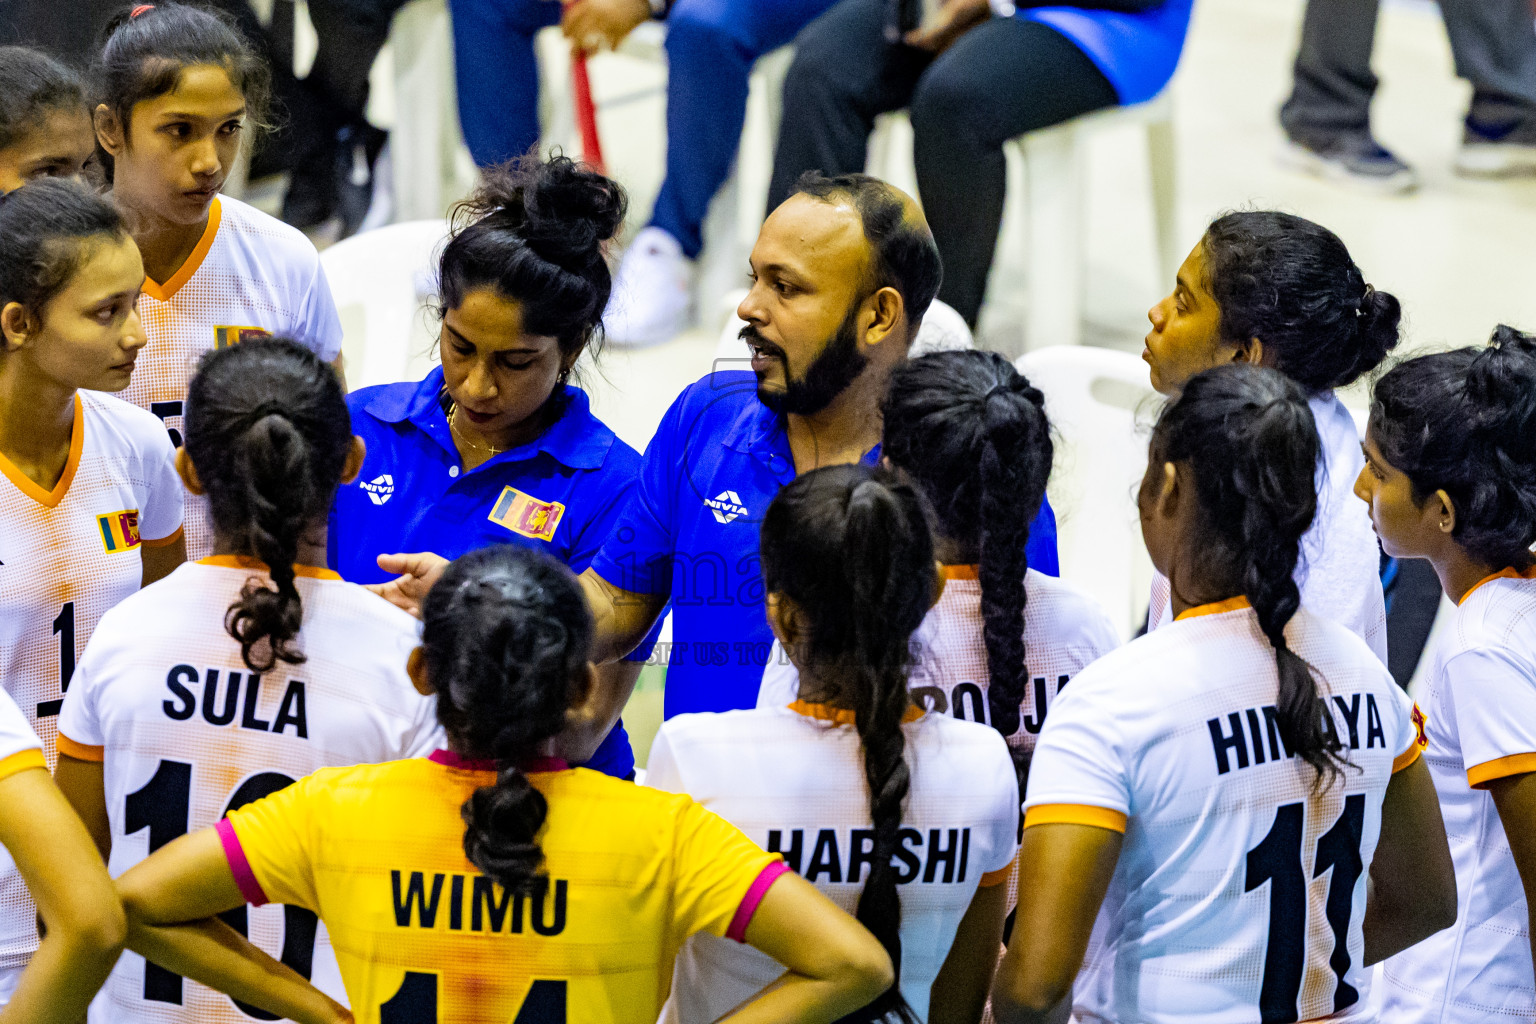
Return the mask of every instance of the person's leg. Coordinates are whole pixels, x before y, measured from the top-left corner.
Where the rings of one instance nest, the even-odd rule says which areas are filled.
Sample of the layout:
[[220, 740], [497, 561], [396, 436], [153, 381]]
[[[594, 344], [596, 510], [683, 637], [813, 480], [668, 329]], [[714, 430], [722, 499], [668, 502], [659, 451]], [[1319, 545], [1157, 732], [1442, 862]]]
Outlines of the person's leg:
[[798, 32], [834, 4], [833, 0], [678, 0], [668, 17], [666, 46], [670, 65], [667, 95], [667, 171], [650, 222], [678, 240], [686, 257], [695, 259], [702, 248], [702, 226], [711, 200], [729, 175], [743, 129], [751, 69], [757, 58], [792, 41]]
[[1529, 0], [1441, 0], [1441, 8], [1459, 76], [1470, 81], [1474, 91], [1455, 168], [1462, 173], [1480, 175], [1526, 174], [1536, 172], [1536, 34]]
[[868, 137], [879, 114], [908, 105], [919, 74], [931, 61], [931, 55], [903, 45], [892, 45], [883, 38], [888, 0], [843, 0], [804, 30], [796, 41], [796, 55], [784, 85], [782, 118], [768, 198], [770, 212], [792, 194], [795, 182], [804, 171], [820, 170], [828, 174], [859, 172], [865, 168]]
[[1004, 145], [1010, 139], [1120, 102], [1112, 84], [1076, 44], [1053, 28], [1020, 18], [998, 18], [972, 29], [936, 60], [920, 79], [911, 106], [917, 176], [922, 202], [945, 266], [940, 298], [957, 310], [974, 329], [979, 315], [1001, 221], [1006, 185]]
[[538, 144], [540, 133], [538, 114], [539, 76], [533, 36], [542, 28], [559, 23], [563, 6], [555, 0], [448, 0], [452, 19], [458, 108], [463, 135], [477, 166], [491, 166], [523, 154]]
[[1294, 67], [1293, 92], [1280, 111], [1280, 122], [1291, 139], [1311, 146], [1341, 134], [1370, 134], [1369, 105], [1379, 82], [1371, 69], [1371, 58], [1380, 0], [1309, 0], [1305, 11], [1301, 41]]

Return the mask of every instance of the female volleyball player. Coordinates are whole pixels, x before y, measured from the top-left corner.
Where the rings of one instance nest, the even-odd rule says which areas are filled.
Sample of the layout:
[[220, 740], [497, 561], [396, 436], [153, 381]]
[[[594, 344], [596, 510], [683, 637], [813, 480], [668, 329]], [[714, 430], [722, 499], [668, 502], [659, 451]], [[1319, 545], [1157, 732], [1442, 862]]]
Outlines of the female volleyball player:
[[1389, 555], [1429, 559], [1457, 612], [1437, 643], [1428, 684], [1428, 764], [1448, 826], [1457, 879], [1459, 913], [1456, 925], [1385, 963], [1384, 1022], [1518, 1019], [1536, 1005], [1529, 907], [1536, 904], [1536, 691], [1536, 455], [1536, 338], [1500, 326], [1490, 347], [1433, 354], [1400, 364], [1377, 382], [1366, 441], [1367, 466], [1356, 486]]
[[993, 1011], [1002, 1022], [1042, 1020], [1071, 991], [1097, 918], [1105, 949], [1079, 978], [1074, 1001], [1078, 1016], [1094, 1020], [1370, 1020], [1369, 966], [1450, 924], [1455, 914], [1455, 880], [1430, 776], [1421, 759], [1423, 718], [1358, 635], [1303, 608], [1293, 575], [1303, 536], [1312, 524], [1320, 444], [1305, 390], [1276, 370], [1240, 365], [1208, 369], [1185, 382], [1154, 428], [1139, 500], [1145, 538], [1154, 563], [1172, 583], [1175, 621], [1090, 664], [1058, 697], [1036, 746], [1027, 792], [1016, 923], [993, 989]]
[[[260, 123], [269, 87], [268, 68], [237, 32], [207, 10], [174, 4], [139, 4], [117, 18], [93, 67], [94, 113], [98, 152], [115, 205], [130, 215], [147, 273], [140, 310], [150, 343], [125, 398], [161, 417], [176, 444], [180, 445], [188, 381], [202, 353], [268, 333], [295, 339], [340, 369], [341, 327], [315, 248], [298, 230], [219, 192], [251, 127]], [[193, 559], [212, 554], [212, 525], [202, 500], [188, 501], [188, 550]]]
[[[0, 538], [0, 680], [40, 738], [48, 766], [54, 765], [57, 716], [81, 653], [103, 613], [146, 583], [159, 579], [185, 559], [182, 543], [182, 492], [168, 438], [152, 415], [106, 394], [126, 387], [146, 338], [133, 308], [143, 280], [143, 265], [116, 209], [77, 182], [42, 180], [23, 186], [0, 200]], [[0, 970], [19, 970], [38, 943], [34, 908], [15, 865], [0, 853]]]
[[[440, 259], [440, 366], [420, 382], [373, 386], [348, 397], [355, 428], [367, 444], [369, 471], [353, 485], [339, 489], [331, 518], [329, 564], [351, 582], [382, 583], [395, 578], [377, 566], [381, 553], [430, 550], [448, 558], [494, 543], [510, 542], [546, 551], [580, 574], [613, 529], [638, 476], [640, 456], [592, 414], [587, 393], [568, 382], [576, 362], [597, 335], [612, 283], [603, 248], [623, 221], [626, 199], [618, 183], [560, 156], [545, 163], [533, 159], [485, 172], [481, 188], [455, 212], [457, 223]], [[646, 642], [630, 658], [601, 668], [615, 721], [653, 644]], [[622, 778], [633, 773], [634, 761], [627, 735], [619, 724], [588, 766]]]
[[[908, 698], [910, 642], [940, 587], [924, 502], [912, 486], [868, 467], [837, 466], [806, 473], [785, 487], [767, 509], [761, 536], [763, 574], [773, 630], [799, 671], [799, 697], [786, 707], [678, 716], [664, 724], [650, 752], [647, 784], [689, 794], [789, 861], [791, 867], [857, 916], [882, 942], [897, 967], [897, 983], [852, 1020], [878, 1021], [892, 1011], [906, 1020], [976, 1020], [985, 998], [1002, 933], [1007, 881], [1015, 852], [1019, 793], [1005, 743], [994, 729], [941, 714], [926, 714]], [[714, 1020], [784, 970], [760, 955], [704, 937], [693, 942], [682, 960], [670, 1020]]]
[[45, 177], [79, 177], [94, 149], [95, 141], [80, 79], [72, 70], [43, 52], [20, 46], [0, 46], [0, 193], [9, 192], [32, 180]]
[[[340, 385], [332, 369], [296, 342], [257, 339], [207, 355], [189, 388], [186, 444], [177, 460], [188, 491], [207, 495], [215, 526], [214, 555], [186, 566], [111, 610], [88, 645], [60, 715], [58, 783], [90, 828], [115, 877], [173, 839], [326, 766], [376, 762], [430, 752], [440, 739], [432, 705], [413, 690], [403, 668], [416, 639], [414, 619], [324, 568], [326, 516], [337, 484], [356, 476], [364, 448], [352, 434]], [[104, 996], [112, 1021], [245, 1022], [250, 1016], [226, 997], [128, 956], [114, 972]], [[327, 940], [310, 911], [288, 906], [233, 918], [235, 927], [270, 945], [289, 966], [339, 996], [342, 990]]]
[[310, 987], [207, 918], [251, 902], [284, 901], [318, 911], [333, 936], [357, 1022], [501, 1024], [511, 1021], [602, 1020], [653, 1024], [665, 997], [677, 948], [699, 932], [753, 945], [789, 968], [783, 983], [736, 1006], [731, 1022], [832, 1022], [874, 997], [892, 981], [889, 958], [863, 928], [729, 824], [688, 800], [566, 766], [589, 756], [602, 737], [605, 717], [589, 652], [593, 628], [582, 590], [569, 571], [539, 551], [501, 545], [472, 552], [453, 562], [425, 601], [422, 646], [410, 655], [410, 673], [423, 693], [434, 693], [450, 747], [425, 758], [322, 772], [167, 847], [120, 879], [130, 912], [131, 943], [170, 965], [296, 1020], [327, 1020], [331, 1008]]
[[[1174, 291], [1148, 312], [1152, 327], [1142, 356], [1150, 365], [1152, 386], [1167, 395], [1175, 394], [1196, 371], [1227, 362], [1249, 362], [1276, 368], [1298, 383], [1307, 395], [1322, 446], [1323, 463], [1316, 477], [1317, 511], [1314, 526], [1304, 539], [1297, 570], [1303, 604], [1314, 613], [1343, 624], [1363, 637], [1385, 664], [1387, 653], [1385, 614], [1378, 550], [1366, 515], [1349, 490], [1363, 465], [1356, 423], [1334, 392], [1378, 366], [1399, 340], [1400, 306], [1396, 298], [1367, 284], [1340, 238], [1324, 227], [1293, 215], [1264, 211], [1228, 214], [1215, 220], [1181, 267]], [[1157, 628], [1173, 619], [1166, 578], [1155, 580], [1148, 627]]]

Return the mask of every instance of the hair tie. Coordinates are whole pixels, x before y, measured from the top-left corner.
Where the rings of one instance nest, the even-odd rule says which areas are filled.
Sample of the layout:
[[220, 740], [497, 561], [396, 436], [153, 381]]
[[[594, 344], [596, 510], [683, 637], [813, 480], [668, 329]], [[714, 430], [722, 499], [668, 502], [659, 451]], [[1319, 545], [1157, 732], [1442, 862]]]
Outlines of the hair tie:
[[1376, 291], [1373, 285], [1366, 284], [1362, 296], [1357, 305], [1356, 314], [1364, 314], [1365, 311]]
[[135, 19], [147, 11], [154, 9], [154, 4], [139, 4], [131, 9], [129, 16], [130, 21]]
[[250, 429], [257, 423], [268, 416], [275, 415], [290, 419], [289, 411], [284, 402], [268, 399], [237, 419], [235, 433], [242, 434]]

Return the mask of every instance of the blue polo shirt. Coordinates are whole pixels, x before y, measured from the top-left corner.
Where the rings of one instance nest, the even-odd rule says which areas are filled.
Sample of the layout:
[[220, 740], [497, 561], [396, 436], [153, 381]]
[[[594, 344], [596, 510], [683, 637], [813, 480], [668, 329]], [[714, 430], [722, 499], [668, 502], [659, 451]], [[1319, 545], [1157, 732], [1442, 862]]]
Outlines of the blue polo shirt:
[[[645, 452], [638, 485], [620, 517], [617, 528], [590, 565], [605, 581], [628, 591], [665, 597], [672, 602], [673, 643], [655, 652], [667, 662], [664, 716], [754, 707], [773, 636], [766, 620], [759, 550], [759, 529], [770, 502], [796, 475], [783, 419], [758, 401], [756, 375], [744, 370], [712, 372], [685, 390], [668, 410]], [[1032, 526], [1028, 552], [1030, 566], [1053, 575], [1058, 572], [1054, 515], [1046, 504]], [[864, 455], [866, 465], [879, 461], [879, 447]]]
[[[330, 566], [347, 580], [359, 583], [385, 582], [392, 577], [379, 569], [375, 560], [380, 553], [432, 551], [451, 559], [472, 550], [504, 542], [543, 550], [581, 574], [612, 530], [637, 478], [641, 457], [591, 413], [588, 395], [567, 385], [567, 410], [543, 435], [465, 472], [447, 422], [441, 367], [422, 380], [360, 389], [347, 396], [354, 431], [368, 448], [362, 473], [354, 483], [339, 488], [329, 520], [328, 554]], [[625, 778], [635, 768], [630, 744], [621, 723], [608, 737], [587, 767]], [[637, 661], [649, 656], [655, 630], [632, 656]]]
[[1126, 12], [1069, 6], [1037, 6], [1018, 2], [1016, 17], [1049, 25], [1072, 40], [1111, 82], [1122, 105], [1146, 102], [1163, 90], [1177, 68], [1191, 19], [1193, 0], [1168, 0], [1145, 11]]

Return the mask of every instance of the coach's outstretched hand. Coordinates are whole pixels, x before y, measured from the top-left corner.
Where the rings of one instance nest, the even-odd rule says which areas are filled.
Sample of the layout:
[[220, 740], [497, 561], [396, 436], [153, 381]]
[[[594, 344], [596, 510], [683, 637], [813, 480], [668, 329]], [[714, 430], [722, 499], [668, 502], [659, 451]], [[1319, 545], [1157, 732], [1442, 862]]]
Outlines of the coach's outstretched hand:
[[376, 562], [383, 571], [398, 574], [396, 579], [385, 583], [365, 585], [366, 589], [419, 618], [422, 601], [449, 564], [449, 560], [434, 552], [381, 554]]

